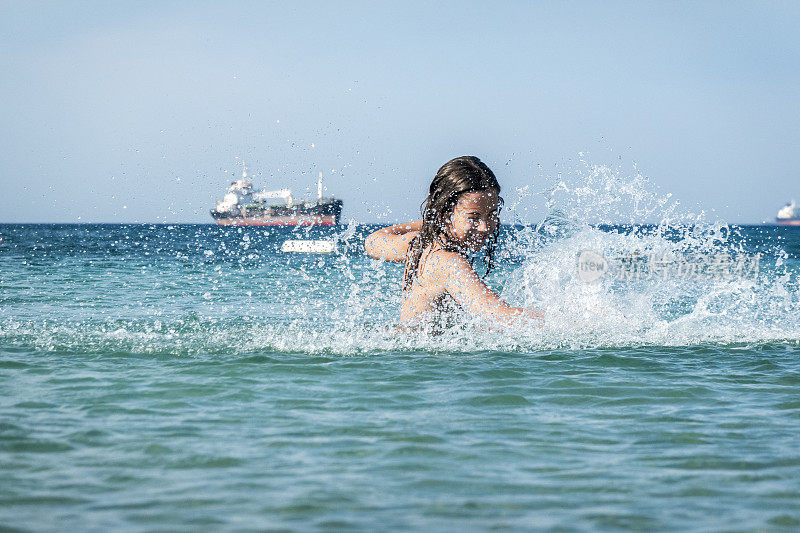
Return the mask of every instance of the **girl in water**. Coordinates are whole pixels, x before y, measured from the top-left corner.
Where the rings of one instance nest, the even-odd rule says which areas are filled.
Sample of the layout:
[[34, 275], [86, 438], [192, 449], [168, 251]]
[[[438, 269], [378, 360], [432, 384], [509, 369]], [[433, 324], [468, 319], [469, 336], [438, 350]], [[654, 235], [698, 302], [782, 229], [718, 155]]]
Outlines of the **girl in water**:
[[494, 254], [500, 227], [499, 214], [503, 201], [500, 195], [500, 186], [493, 172], [475, 156], [462, 156], [449, 161], [439, 169], [430, 186], [428, 195], [422, 206], [422, 220], [396, 225], [378, 230], [367, 237], [365, 247], [367, 254], [374, 258], [394, 262], [404, 262], [403, 295], [400, 320], [405, 325], [441, 324], [443, 320], [450, 323], [453, 313], [463, 310], [474, 316], [486, 318], [496, 323], [509, 324], [521, 318], [542, 320], [543, 312], [513, 307], [507, 304], [483, 282], [473, 267], [473, 259], [482, 252], [487, 275], [493, 266]]

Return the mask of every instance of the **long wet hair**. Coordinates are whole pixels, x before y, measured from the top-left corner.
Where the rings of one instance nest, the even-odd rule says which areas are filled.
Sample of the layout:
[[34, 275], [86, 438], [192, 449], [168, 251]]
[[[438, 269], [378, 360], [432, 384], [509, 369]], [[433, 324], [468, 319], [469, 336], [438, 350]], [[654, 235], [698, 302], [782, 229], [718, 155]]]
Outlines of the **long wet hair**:
[[[476, 156], [461, 156], [453, 159], [444, 164], [438, 171], [430, 185], [429, 194], [421, 206], [422, 226], [419, 233], [409, 244], [403, 280], [403, 291], [409, 290], [418, 272], [422, 256], [426, 249], [436, 243], [446, 250], [464, 253], [451, 238], [447, 230], [455, 206], [460, 196], [466, 193], [493, 190], [498, 194], [498, 210], [502, 205], [502, 199], [499, 195], [500, 186], [493, 172]], [[483, 258], [487, 275], [493, 266], [494, 254], [500, 228], [499, 221], [486, 243]]]

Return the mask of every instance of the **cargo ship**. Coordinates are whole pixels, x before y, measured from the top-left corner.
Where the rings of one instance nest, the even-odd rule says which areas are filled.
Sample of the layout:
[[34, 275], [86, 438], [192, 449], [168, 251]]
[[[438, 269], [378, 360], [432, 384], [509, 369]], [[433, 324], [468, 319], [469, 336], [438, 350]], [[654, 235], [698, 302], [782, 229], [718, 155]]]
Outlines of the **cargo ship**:
[[287, 226], [310, 225], [331, 226], [340, 224], [343, 201], [332, 197], [323, 197], [322, 172], [320, 172], [317, 184], [317, 198], [312, 200], [295, 200], [290, 189], [268, 190], [255, 190], [247, 175], [247, 169], [243, 166], [242, 178], [232, 183], [223, 199], [217, 202], [216, 207], [211, 210], [211, 215], [218, 225], [235, 226]]
[[780, 209], [776, 217], [776, 223], [779, 225], [796, 226], [800, 226], [800, 210], [796, 205], [794, 199], [792, 201]]

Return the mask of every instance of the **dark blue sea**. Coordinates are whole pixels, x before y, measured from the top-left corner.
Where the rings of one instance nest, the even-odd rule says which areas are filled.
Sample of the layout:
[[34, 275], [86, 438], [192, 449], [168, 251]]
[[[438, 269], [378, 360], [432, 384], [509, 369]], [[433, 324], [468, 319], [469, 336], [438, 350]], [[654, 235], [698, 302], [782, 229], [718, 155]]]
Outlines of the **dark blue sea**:
[[[544, 327], [492, 328], [478, 317], [436, 334], [397, 329], [401, 266], [374, 261], [363, 254], [363, 237], [376, 227], [352, 224], [331, 229], [227, 228], [205, 225], [0, 225], [0, 529], [7, 531], [797, 531], [800, 527], [800, 228], [727, 226], [723, 224], [581, 225], [554, 216], [545, 224], [504, 226], [496, 267], [486, 280], [511, 303], [546, 310]], [[284, 240], [334, 239], [338, 253], [326, 255], [281, 253]]]

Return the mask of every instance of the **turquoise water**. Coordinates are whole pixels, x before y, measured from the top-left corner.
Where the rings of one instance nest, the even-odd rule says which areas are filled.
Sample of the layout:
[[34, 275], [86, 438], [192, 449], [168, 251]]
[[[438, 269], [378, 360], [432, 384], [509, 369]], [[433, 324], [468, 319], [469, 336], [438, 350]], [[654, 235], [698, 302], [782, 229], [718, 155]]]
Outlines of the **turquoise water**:
[[[364, 257], [362, 244], [369, 227], [300, 230], [179, 225], [0, 225], [0, 525], [13, 530], [299, 530], [695, 530], [797, 530], [800, 526], [800, 304], [797, 285], [800, 232], [787, 227], [708, 228], [669, 232], [653, 228], [505, 227], [499, 267], [488, 279], [510, 301], [547, 310], [545, 328], [494, 330], [470, 322], [436, 337], [396, 330], [400, 268]], [[575, 256], [583, 249], [597, 250], [613, 261], [642, 250], [681, 253], [686, 261], [732, 253], [761, 257], [760, 270], [729, 277], [575, 280]], [[285, 238], [337, 238], [340, 253], [331, 256], [287, 255], [278, 251]]]

